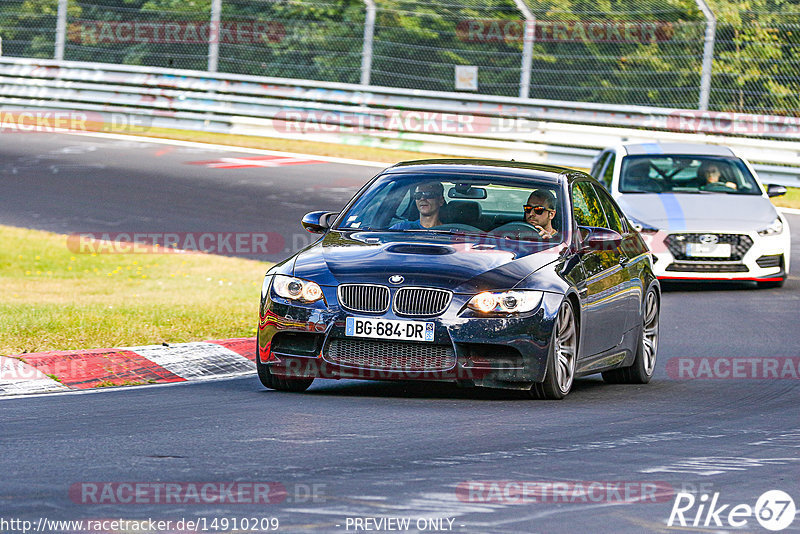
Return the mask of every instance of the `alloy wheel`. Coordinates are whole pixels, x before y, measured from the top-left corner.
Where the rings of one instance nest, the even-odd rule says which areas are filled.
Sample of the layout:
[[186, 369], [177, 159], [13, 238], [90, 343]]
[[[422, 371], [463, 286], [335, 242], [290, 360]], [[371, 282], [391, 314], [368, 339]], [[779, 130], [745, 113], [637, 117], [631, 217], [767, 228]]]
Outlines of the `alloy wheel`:
[[562, 392], [568, 392], [571, 388], [574, 377], [576, 360], [577, 346], [577, 334], [576, 323], [572, 308], [569, 301], [563, 302], [559, 311], [558, 316], [554, 355], [555, 355], [555, 361], [556, 381], [559, 388]]

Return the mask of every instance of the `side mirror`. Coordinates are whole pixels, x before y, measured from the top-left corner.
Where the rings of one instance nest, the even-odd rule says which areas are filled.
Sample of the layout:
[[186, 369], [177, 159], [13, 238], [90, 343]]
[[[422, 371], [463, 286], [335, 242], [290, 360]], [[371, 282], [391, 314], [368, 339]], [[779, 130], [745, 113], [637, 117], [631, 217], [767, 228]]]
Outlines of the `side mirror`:
[[788, 192], [785, 186], [774, 184], [767, 184], [767, 193], [768, 197], [775, 197], [784, 195]]
[[312, 233], [324, 233], [330, 226], [330, 224], [335, 218], [338, 213], [334, 212], [318, 211], [308, 213], [302, 218], [301, 223], [304, 229]]
[[582, 240], [581, 247], [581, 252], [596, 251], [608, 251], [615, 250], [622, 244], [622, 236], [617, 232], [613, 230], [605, 228], [595, 228], [588, 228], [588, 235]]

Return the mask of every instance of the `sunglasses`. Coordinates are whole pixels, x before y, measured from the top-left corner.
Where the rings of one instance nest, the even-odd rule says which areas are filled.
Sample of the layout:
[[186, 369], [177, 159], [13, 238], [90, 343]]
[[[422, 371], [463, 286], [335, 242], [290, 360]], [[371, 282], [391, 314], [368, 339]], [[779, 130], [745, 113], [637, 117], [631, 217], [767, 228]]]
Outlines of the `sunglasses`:
[[523, 211], [527, 214], [533, 211], [536, 215], [540, 215], [547, 211], [556, 211], [547, 208], [541, 205], [533, 206], [527, 204], [523, 206]]
[[413, 200], [430, 199], [437, 198], [441, 195], [437, 192], [433, 191], [418, 191], [411, 194]]

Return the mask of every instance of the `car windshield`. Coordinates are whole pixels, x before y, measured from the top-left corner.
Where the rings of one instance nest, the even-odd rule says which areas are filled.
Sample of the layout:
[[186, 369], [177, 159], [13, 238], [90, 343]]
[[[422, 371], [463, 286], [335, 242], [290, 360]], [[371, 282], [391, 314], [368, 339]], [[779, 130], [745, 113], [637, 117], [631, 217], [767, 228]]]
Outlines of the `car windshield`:
[[659, 193], [663, 192], [682, 193], [715, 193], [757, 195], [762, 193], [754, 178], [741, 159], [730, 157], [663, 155], [656, 156], [626, 156], [622, 163], [619, 191], [623, 193]]
[[533, 241], [561, 242], [564, 237], [564, 199], [558, 185], [552, 182], [481, 175], [409, 174], [386, 174], [379, 178], [355, 200], [347, 211], [339, 220], [336, 230], [355, 230], [477, 234]]

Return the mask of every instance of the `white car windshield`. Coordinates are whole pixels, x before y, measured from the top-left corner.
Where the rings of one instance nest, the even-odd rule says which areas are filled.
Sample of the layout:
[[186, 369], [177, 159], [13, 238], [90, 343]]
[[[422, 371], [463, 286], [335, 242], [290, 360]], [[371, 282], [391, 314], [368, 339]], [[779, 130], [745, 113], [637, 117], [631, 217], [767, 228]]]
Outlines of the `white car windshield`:
[[623, 193], [715, 193], [757, 195], [762, 193], [760, 188], [742, 160], [729, 157], [662, 155], [652, 156], [626, 156], [622, 163], [619, 191]]

